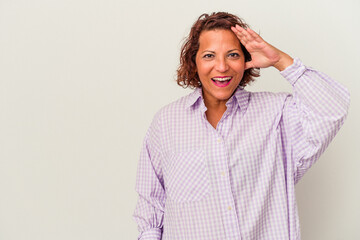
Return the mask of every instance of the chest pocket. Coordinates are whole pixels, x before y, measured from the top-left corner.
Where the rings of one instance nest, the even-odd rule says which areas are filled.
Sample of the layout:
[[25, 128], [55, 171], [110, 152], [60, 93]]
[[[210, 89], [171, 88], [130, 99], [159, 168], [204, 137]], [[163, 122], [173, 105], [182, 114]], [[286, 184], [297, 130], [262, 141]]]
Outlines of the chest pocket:
[[206, 197], [210, 190], [210, 184], [207, 166], [206, 168], [205, 155], [202, 150], [195, 150], [193, 151], [188, 151], [184, 152], [176, 153], [171, 157], [171, 163], [169, 174], [167, 177], [168, 181], [166, 184], [167, 197], [171, 199], [172, 201], [180, 203], [187, 202], [199, 201]]

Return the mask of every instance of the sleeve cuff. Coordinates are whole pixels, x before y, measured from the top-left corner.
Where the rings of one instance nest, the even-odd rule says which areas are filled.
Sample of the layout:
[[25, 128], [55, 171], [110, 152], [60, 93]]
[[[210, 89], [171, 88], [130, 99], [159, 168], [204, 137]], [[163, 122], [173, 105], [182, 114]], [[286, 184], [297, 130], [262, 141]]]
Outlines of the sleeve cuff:
[[289, 81], [293, 86], [296, 82], [303, 74], [307, 69], [305, 65], [303, 64], [299, 58], [294, 58], [294, 63], [279, 73], [288, 81]]
[[160, 228], [154, 228], [150, 229], [141, 233], [141, 236], [137, 239], [140, 240], [161, 240], [162, 236], [162, 229]]

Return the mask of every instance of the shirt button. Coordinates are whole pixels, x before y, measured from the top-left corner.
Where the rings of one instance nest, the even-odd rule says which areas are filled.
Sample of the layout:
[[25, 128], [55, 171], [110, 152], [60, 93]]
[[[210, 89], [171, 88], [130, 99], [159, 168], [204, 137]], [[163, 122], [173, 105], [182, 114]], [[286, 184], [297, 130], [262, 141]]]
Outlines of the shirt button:
[[231, 211], [232, 210], [231, 206], [228, 206], [228, 210]]
[[224, 171], [220, 173], [222, 174], [220, 175], [225, 176], [225, 172]]
[[222, 140], [223, 139], [219, 138], [216, 140], [220, 143]]

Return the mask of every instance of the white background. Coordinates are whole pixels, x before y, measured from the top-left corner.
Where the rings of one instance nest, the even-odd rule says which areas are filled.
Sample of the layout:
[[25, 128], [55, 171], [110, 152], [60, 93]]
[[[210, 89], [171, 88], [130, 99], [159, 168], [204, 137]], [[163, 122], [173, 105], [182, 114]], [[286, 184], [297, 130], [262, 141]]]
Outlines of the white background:
[[[264, 39], [294, 57], [299, 57], [304, 63], [328, 74], [349, 88], [351, 95], [350, 111], [344, 126], [321, 158], [296, 187], [303, 239], [351, 240], [360, 239], [360, 155], [359, 151], [360, 41], [360, 2], [356, 0], [331, 1], [327, 0], [276, 1], [262, 0], [253, 1], [187, 0], [178, 1], [82, 0], [0, 0], [0, 240], [60, 240], [137, 239], [137, 228], [132, 216], [138, 198], [134, 189], [138, 157], [144, 135], [154, 114], [161, 107], [190, 92], [176, 85], [175, 74], [178, 64], [180, 46], [195, 19], [204, 12], [227, 11], [243, 17]], [[291, 91], [290, 86], [275, 69], [264, 69], [260, 78], [247, 90], [258, 91]]]

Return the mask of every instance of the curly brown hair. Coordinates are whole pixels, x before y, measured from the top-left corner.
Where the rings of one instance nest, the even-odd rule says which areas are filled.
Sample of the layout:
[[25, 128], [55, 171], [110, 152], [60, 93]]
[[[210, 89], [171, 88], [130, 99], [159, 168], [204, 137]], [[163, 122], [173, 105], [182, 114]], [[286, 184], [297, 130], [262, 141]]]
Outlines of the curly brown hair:
[[[225, 12], [215, 12], [211, 14], [202, 14], [193, 25], [189, 34], [182, 45], [180, 59], [180, 63], [179, 67], [177, 71], [177, 84], [185, 88], [189, 87], [192, 88], [200, 87], [201, 83], [198, 75], [196, 69], [197, 69], [195, 60], [199, 47], [199, 38], [202, 31], [218, 29], [223, 29], [232, 31], [231, 27], [236, 25], [236, 24], [244, 28], [249, 28], [248, 24], [238, 17], [232, 14]], [[244, 75], [238, 86], [245, 87], [249, 82], [254, 81], [254, 77], [260, 77], [259, 69], [255, 68], [251, 68], [244, 71]], [[240, 42], [241, 48], [245, 56], [245, 60], [246, 62], [251, 60], [251, 56], [244, 46]]]

